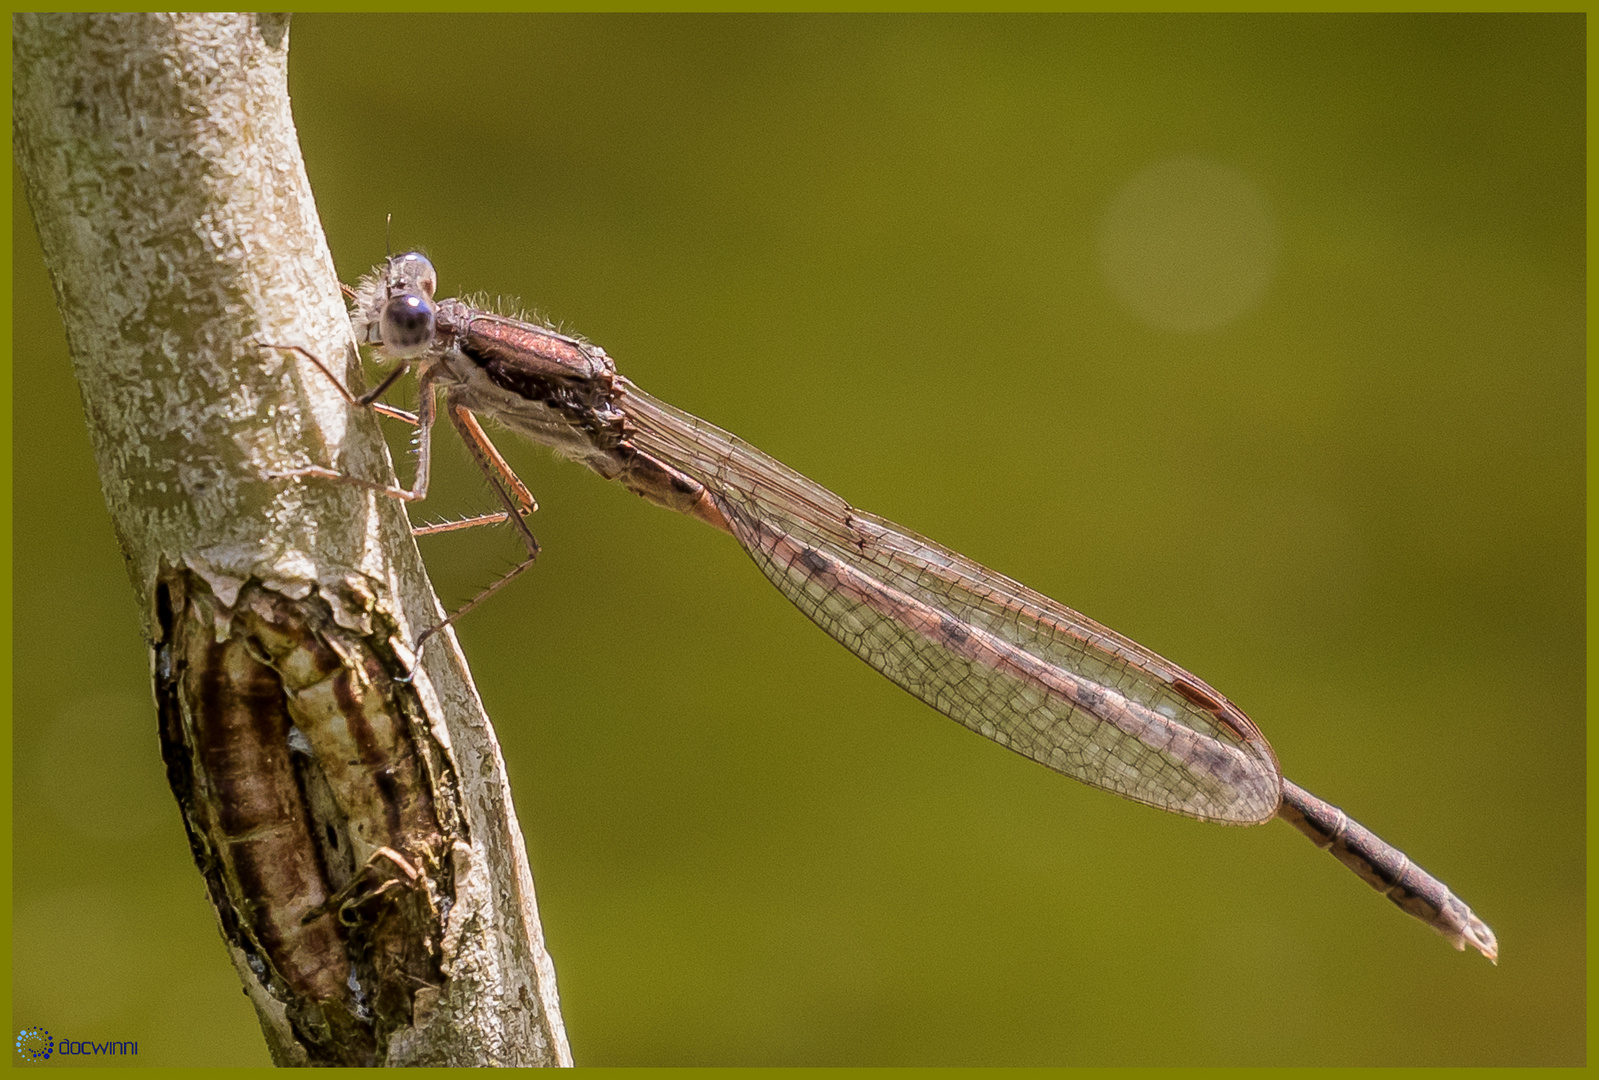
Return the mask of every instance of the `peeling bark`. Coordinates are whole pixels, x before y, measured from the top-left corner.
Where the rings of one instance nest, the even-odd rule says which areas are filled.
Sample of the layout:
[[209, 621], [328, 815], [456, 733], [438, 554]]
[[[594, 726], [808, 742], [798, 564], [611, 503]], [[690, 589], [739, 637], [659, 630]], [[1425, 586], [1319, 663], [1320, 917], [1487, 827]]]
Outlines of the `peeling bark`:
[[282, 1009], [295, 1041], [314, 1063], [365, 1066], [385, 1061], [392, 1038], [435, 1011], [456, 957], [465, 906], [455, 904], [454, 861], [473, 858], [449, 748], [435, 737], [380, 612], [368, 611], [364, 631], [339, 627], [330, 604], [314, 591], [298, 598], [252, 581], [225, 605], [200, 575], [183, 568], [164, 573], [157, 587], [156, 694], [163, 754], [194, 853], [229, 945], [246, 960], [256, 992], [269, 994]]

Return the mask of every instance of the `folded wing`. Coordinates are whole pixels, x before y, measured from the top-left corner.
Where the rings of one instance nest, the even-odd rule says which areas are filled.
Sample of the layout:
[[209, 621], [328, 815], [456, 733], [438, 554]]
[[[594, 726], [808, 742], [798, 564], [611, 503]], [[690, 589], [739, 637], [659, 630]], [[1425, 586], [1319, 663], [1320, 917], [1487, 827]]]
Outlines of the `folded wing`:
[[892, 681], [968, 728], [1058, 772], [1140, 802], [1203, 820], [1244, 825], [1266, 821], [1278, 811], [1282, 780], [1270, 746], [1247, 716], [1194, 676], [1109, 629], [963, 556], [881, 518], [854, 509], [837, 496], [729, 433], [659, 401], [618, 377], [635, 445], [703, 484], [756, 564], [782, 593], [825, 631]]

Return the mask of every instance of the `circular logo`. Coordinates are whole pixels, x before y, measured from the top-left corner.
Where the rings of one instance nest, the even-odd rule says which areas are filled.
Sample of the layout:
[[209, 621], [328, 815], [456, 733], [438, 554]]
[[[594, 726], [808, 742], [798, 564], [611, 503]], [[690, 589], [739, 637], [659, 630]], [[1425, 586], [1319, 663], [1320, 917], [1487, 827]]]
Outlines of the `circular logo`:
[[54, 1042], [49, 1032], [42, 1028], [34, 1027], [20, 1030], [16, 1042], [16, 1049], [25, 1061], [41, 1061], [49, 1058], [54, 1050]]

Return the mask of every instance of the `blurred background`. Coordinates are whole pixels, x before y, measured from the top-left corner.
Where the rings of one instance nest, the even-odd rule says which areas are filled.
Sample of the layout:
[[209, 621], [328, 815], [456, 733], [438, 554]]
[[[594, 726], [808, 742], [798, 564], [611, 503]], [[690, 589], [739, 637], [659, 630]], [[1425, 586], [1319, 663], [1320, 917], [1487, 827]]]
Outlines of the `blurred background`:
[[[1584, 25], [1581, 17], [304, 17], [291, 26], [291, 90], [306, 162], [341, 277], [351, 282], [393, 247], [431, 255], [445, 294], [501, 294], [593, 339], [643, 388], [736, 433], [840, 493], [1077, 608], [1195, 671], [1254, 716], [1292, 779], [1341, 806], [1454, 887], [1499, 933], [1501, 965], [1455, 952], [1281, 823], [1244, 831], [1173, 818], [1061, 778], [959, 728], [883, 680], [793, 610], [728, 539], [533, 448], [499, 440], [539, 499], [540, 564], [458, 628], [506, 754], [578, 1064], [818, 1064], [1573, 1065], [1585, 1062], [1584, 675]], [[161, 770], [139, 619], [102, 501], [63, 338], [20, 185], [14, 177], [15, 644], [13, 1018], [65, 1037], [139, 1040], [139, 1064], [267, 1064], [267, 1051], [218, 936]], [[446, 603], [467, 600], [519, 556], [511, 534], [485, 530], [421, 541]], [[486, 508], [493, 500], [454, 437], [443, 438], [424, 520]]]

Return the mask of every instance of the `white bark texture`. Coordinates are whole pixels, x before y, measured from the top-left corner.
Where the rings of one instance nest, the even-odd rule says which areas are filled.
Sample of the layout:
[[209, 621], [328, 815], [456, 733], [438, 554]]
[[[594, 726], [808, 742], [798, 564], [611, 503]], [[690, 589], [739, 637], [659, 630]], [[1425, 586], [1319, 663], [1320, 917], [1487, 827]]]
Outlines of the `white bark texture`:
[[[189, 567], [225, 599], [250, 578], [287, 593], [364, 594], [406, 643], [441, 617], [400, 505], [364, 490], [328, 482], [272, 479], [270, 473], [313, 463], [392, 483], [393, 468], [373, 417], [351, 408], [319, 372], [292, 354], [258, 348], [256, 342], [300, 344], [344, 371], [353, 352], [349, 325], [300, 154], [287, 96], [287, 15], [14, 15], [14, 147], [65, 326], [104, 491], [150, 640], [157, 640], [154, 588], [163, 569]], [[448, 915], [446, 980], [437, 1001], [419, 1002], [414, 1025], [388, 1042], [386, 1064], [570, 1064], [550, 959], [543, 945], [530, 872], [497, 744], [452, 633], [443, 633], [427, 650], [415, 683], [433, 732], [452, 757], [467, 831]], [[234, 948], [232, 952], [275, 1055], [282, 1065], [305, 1061], [275, 1004]]]

